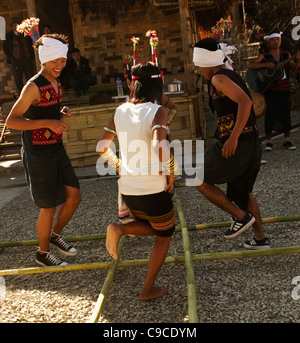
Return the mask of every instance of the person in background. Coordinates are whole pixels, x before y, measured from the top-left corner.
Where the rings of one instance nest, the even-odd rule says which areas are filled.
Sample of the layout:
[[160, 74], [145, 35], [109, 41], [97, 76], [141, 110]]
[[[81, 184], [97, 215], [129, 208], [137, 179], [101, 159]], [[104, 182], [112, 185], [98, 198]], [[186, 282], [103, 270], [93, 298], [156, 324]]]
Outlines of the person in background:
[[[265, 126], [266, 142], [265, 151], [272, 151], [273, 146], [271, 138], [272, 138], [272, 131], [283, 131], [284, 134], [283, 147], [289, 150], [295, 150], [296, 146], [290, 141], [291, 121], [291, 109], [290, 90], [291, 86], [290, 79], [290, 71], [297, 71], [300, 65], [300, 56], [298, 53], [296, 61], [291, 61], [283, 66], [283, 75], [281, 79], [273, 82], [269, 87], [264, 94], [266, 102]], [[269, 51], [264, 53], [260, 53], [256, 59], [251, 63], [249, 65], [249, 69], [257, 69], [266, 68], [273, 71], [277, 63], [287, 60], [292, 55], [287, 51], [280, 50], [282, 41], [281, 36], [282, 32], [279, 33], [273, 33], [264, 37], [267, 42]]]
[[81, 94], [86, 95], [90, 86], [96, 85], [96, 77], [92, 75], [91, 70], [88, 59], [82, 56], [78, 48], [73, 48], [71, 51], [71, 57], [68, 61], [66, 71], [68, 84], [75, 92], [75, 94], [78, 98]]
[[48, 25], [44, 25], [42, 28], [42, 35], [51, 33], [51, 30], [49, 26]]
[[3, 43], [3, 49], [7, 59], [7, 63], [11, 64], [15, 82], [18, 94], [20, 94], [22, 89], [24, 85], [23, 79], [24, 75], [27, 82], [33, 75], [34, 73], [34, 51], [32, 45], [33, 44], [32, 39], [28, 36], [24, 37], [24, 35], [16, 31], [17, 25], [21, 23], [21, 19], [14, 17], [11, 21], [12, 30], [6, 34], [6, 39]]

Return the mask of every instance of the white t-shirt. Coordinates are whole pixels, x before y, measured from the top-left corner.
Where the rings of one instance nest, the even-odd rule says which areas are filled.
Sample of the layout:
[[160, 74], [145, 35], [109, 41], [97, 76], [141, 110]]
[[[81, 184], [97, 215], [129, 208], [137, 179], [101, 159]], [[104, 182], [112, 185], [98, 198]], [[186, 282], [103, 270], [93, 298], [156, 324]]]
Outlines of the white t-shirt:
[[119, 142], [120, 156], [122, 162], [122, 166], [120, 170], [119, 189], [122, 195], [142, 195], [158, 193], [163, 191], [166, 186], [166, 176], [159, 175], [159, 161], [158, 157], [154, 151], [151, 143], [152, 137], [152, 123], [157, 111], [160, 106], [151, 102], [136, 104], [127, 102], [117, 107], [114, 118], [115, 126]]

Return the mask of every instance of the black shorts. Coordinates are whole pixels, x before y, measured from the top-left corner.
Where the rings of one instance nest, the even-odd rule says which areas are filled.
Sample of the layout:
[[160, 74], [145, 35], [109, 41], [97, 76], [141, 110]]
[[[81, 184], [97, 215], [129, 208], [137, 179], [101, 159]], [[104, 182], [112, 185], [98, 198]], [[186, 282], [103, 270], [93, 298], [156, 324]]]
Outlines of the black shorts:
[[37, 149], [29, 150], [22, 148], [22, 159], [25, 171], [26, 178], [28, 183], [32, 199], [39, 208], [50, 208], [58, 206], [65, 202], [65, 185], [79, 189], [79, 183], [69, 158], [66, 153], [64, 146], [61, 144], [58, 148]]
[[281, 94], [276, 95], [272, 94], [271, 95], [265, 94], [266, 103], [267, 107], [266, 106], [265, 123], [265, 135], [271, 135], [272, 131], [283, 132], [291, 130], [291, 104], [290, 97], [289, 93], [285, 95], [279, 95]]
[[138, 196], [138, 195], [122, 195], [123, 200], [131, 211], [135, 218], [142, 220], [147, 220], [152, 227], [155, 232], [157, 236], [172, 236], [175, 229], [175, 217], [174, 208], [171, 195], [170, 193], [164, 191], [159, 193]]
[[223, 142], [219, 141], [215, 142], [210, 146], [205, 154], [204, 161], [204, 182], [210, 184], [227, 184], [227, 195], [230, 200], [234, 202], [243, 210], [247, 210], [249, 198], [249, 193], [251, 193], [258, 173], [260, 169], [262, 151], [261, 148], [261, 144], [255, 133], [248, 133], [250, 139], [240, 139], [234, 156], [225, 159], [222, 155]]

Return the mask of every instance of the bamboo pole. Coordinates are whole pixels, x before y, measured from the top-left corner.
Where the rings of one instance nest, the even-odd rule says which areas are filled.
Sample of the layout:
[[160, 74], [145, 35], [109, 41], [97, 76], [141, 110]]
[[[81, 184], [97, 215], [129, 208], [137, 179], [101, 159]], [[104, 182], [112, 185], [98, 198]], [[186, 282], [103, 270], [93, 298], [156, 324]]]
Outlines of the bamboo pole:
[[[300, 253], [300, 246], [292, 246], [288, 247], [283, 247], [266, 249], [241, 251], [198, 254], [194, 254], [192, 258], [194, 262], [199, 261], [219, 260], [226, 259], [247, 258], [263, 256], [275, 256], [280, 255]], [[0, 276], [24, 275], [55, 272], [100, 269], [106, 269], [111, 266], [112, 262], [94, 262], [96, 263], [75, 264], [71, 264], [63, 266], [39, 267], [26, 268], [2, 270], [0, 272]], [[119, 261], [118, 267], [128, 267], [147, 266], [149, 261], [148, 259], [138, 259], [134, 260], [127, 260]], [[168, 256], [165, 260], [164, 264], [170, 264], [185, 263], [185, 258], [184, 254], [179, 256]]]
[[197, 303], [195, 281], [193, 265], [193, 259], [190, 247], [190, 244], [188, 232], [188, 226], [184, 214], [181, 203], [179, 198], [175, 192], [173, 199], [174, 199], [180, 222], [183, 242], [185, 261], [186, 270], [187, 276], [188, 303], [188, 311], [189, 323], [199, 323], [199, 320], [197, 310]]
[[[227, 227], [231, 225], [231, 221], [223, 221], [225, 222], [220, 222], [208, 223], [198, 224], [190, 226], [189, 227], [190, 230], [202, 230], [206, 229], [215, 228]], [[266, 224], [267, 223], [290, 222], [288, 221], [300, 221], [300, 215], [292, 215], [288, 216], [270, 217], [268, 217], [262, 218], [262, 223]]]
[[[75, 242], [86, 241], [104, 239], [106, 238], [106, 233], [101, 233], [99, 234], [81, 235], [69, 237], [64, 237], [65, 242]], [[14, 241], [4, 242], [0, 242], [0, 247], [7, 247], [26, 246], [34, 246], [39, 244], [38, 240], [27, 240], [23, 241]]]
[[[106, 278], [98, 298], [91, 317], [89, 321], [87, 322], [92, 323], [97, 323], [103, 310], [105, 301], [108, 294], [113, 281], [114, 275], [115, 272], [119, 261], [119, 259], [117, 260], [113, 260], [110, 267]], [[118, 256], [120, 256], [123, 247], [124, 241], [126, 236], [122, 236], [119, 243], [118, 248]]]
[[300, 252], [300, 246], [293, 246], [289, 247], [284, 247], [268, 249], [254, 250], [227, 252], [212, 253], [200, 254], [193, 255], [193, 260], [196, 261], [220, 260], [226, 259], [247, 258], [255, 257], [270, 256], [274, 256], [287, 254], [298, 253]]
[[[223, 221], [223, 222], [201, 223], [203, 224], [189, 225], [187, 230], [202, 230], [214, 228], [220, 228], [227, 227], [231, 225], [231, 221]], [[75, 242], [95, 240], [104, 239], [106, 238], [106, 233], [102, 233], [98, 234], [83, 235], [64, 237], [65, 242]], [[300, 221], [300, 215], [289, 215], [291, 216], [268, 217], [262, 218], [262, 222], [265, 223], [290, 222], [288, 221]], [[16, 241], [0, 242], [0, 248], [9, 247], [38, 245], [39, 244], [38, 240], [27, 240], [23, 241]], [[176, 226], [175, 232], [181, 232], [181, 226]]]
[[57, 266], [37, 267], [23, 268], [15, 269], [1, 270], [0, 272], [0, 276], [19, 275], [39, 274], [46, 273], [56, 272], [69, 271], [88, 270], [97, 269], [105, 269], [110, 267], [111, 263], [112, 262], [105, 262], [86, 263], [82, 264], [70, 264], [62, 266]]

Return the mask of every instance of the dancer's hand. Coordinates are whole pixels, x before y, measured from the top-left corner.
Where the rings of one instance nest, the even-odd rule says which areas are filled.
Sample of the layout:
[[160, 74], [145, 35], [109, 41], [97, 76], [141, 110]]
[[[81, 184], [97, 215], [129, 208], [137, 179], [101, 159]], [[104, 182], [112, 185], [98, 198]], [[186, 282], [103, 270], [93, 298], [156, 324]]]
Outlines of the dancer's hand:
[[174, 187], [174, 183], [176, 179], [176, 176], [167, 175], [166, 178], [167, 176], [167, 187], [165, 188], [165, 192], [167, 192], [171, 193]]
[[68, 118], [72, 116], [70, 109], [66, 106], [65, 106], [61, 109], [60, 113], [61, 111], [61, 118], [62, 120]]
[[222, 156], [226, 158], [228, 158], [235, 155], [236, 150], [238, 142], [238, 139], [234, 138], [235, 137], [230, 136], [226, 142], [224, 144], [222, 150]]
[[64, 131], [70, 128], [66, 123], [60, 120], [49, 120], [49, 124], [46, 126], [50, 129], [56, 133], [61, 134], [63, 134]]

